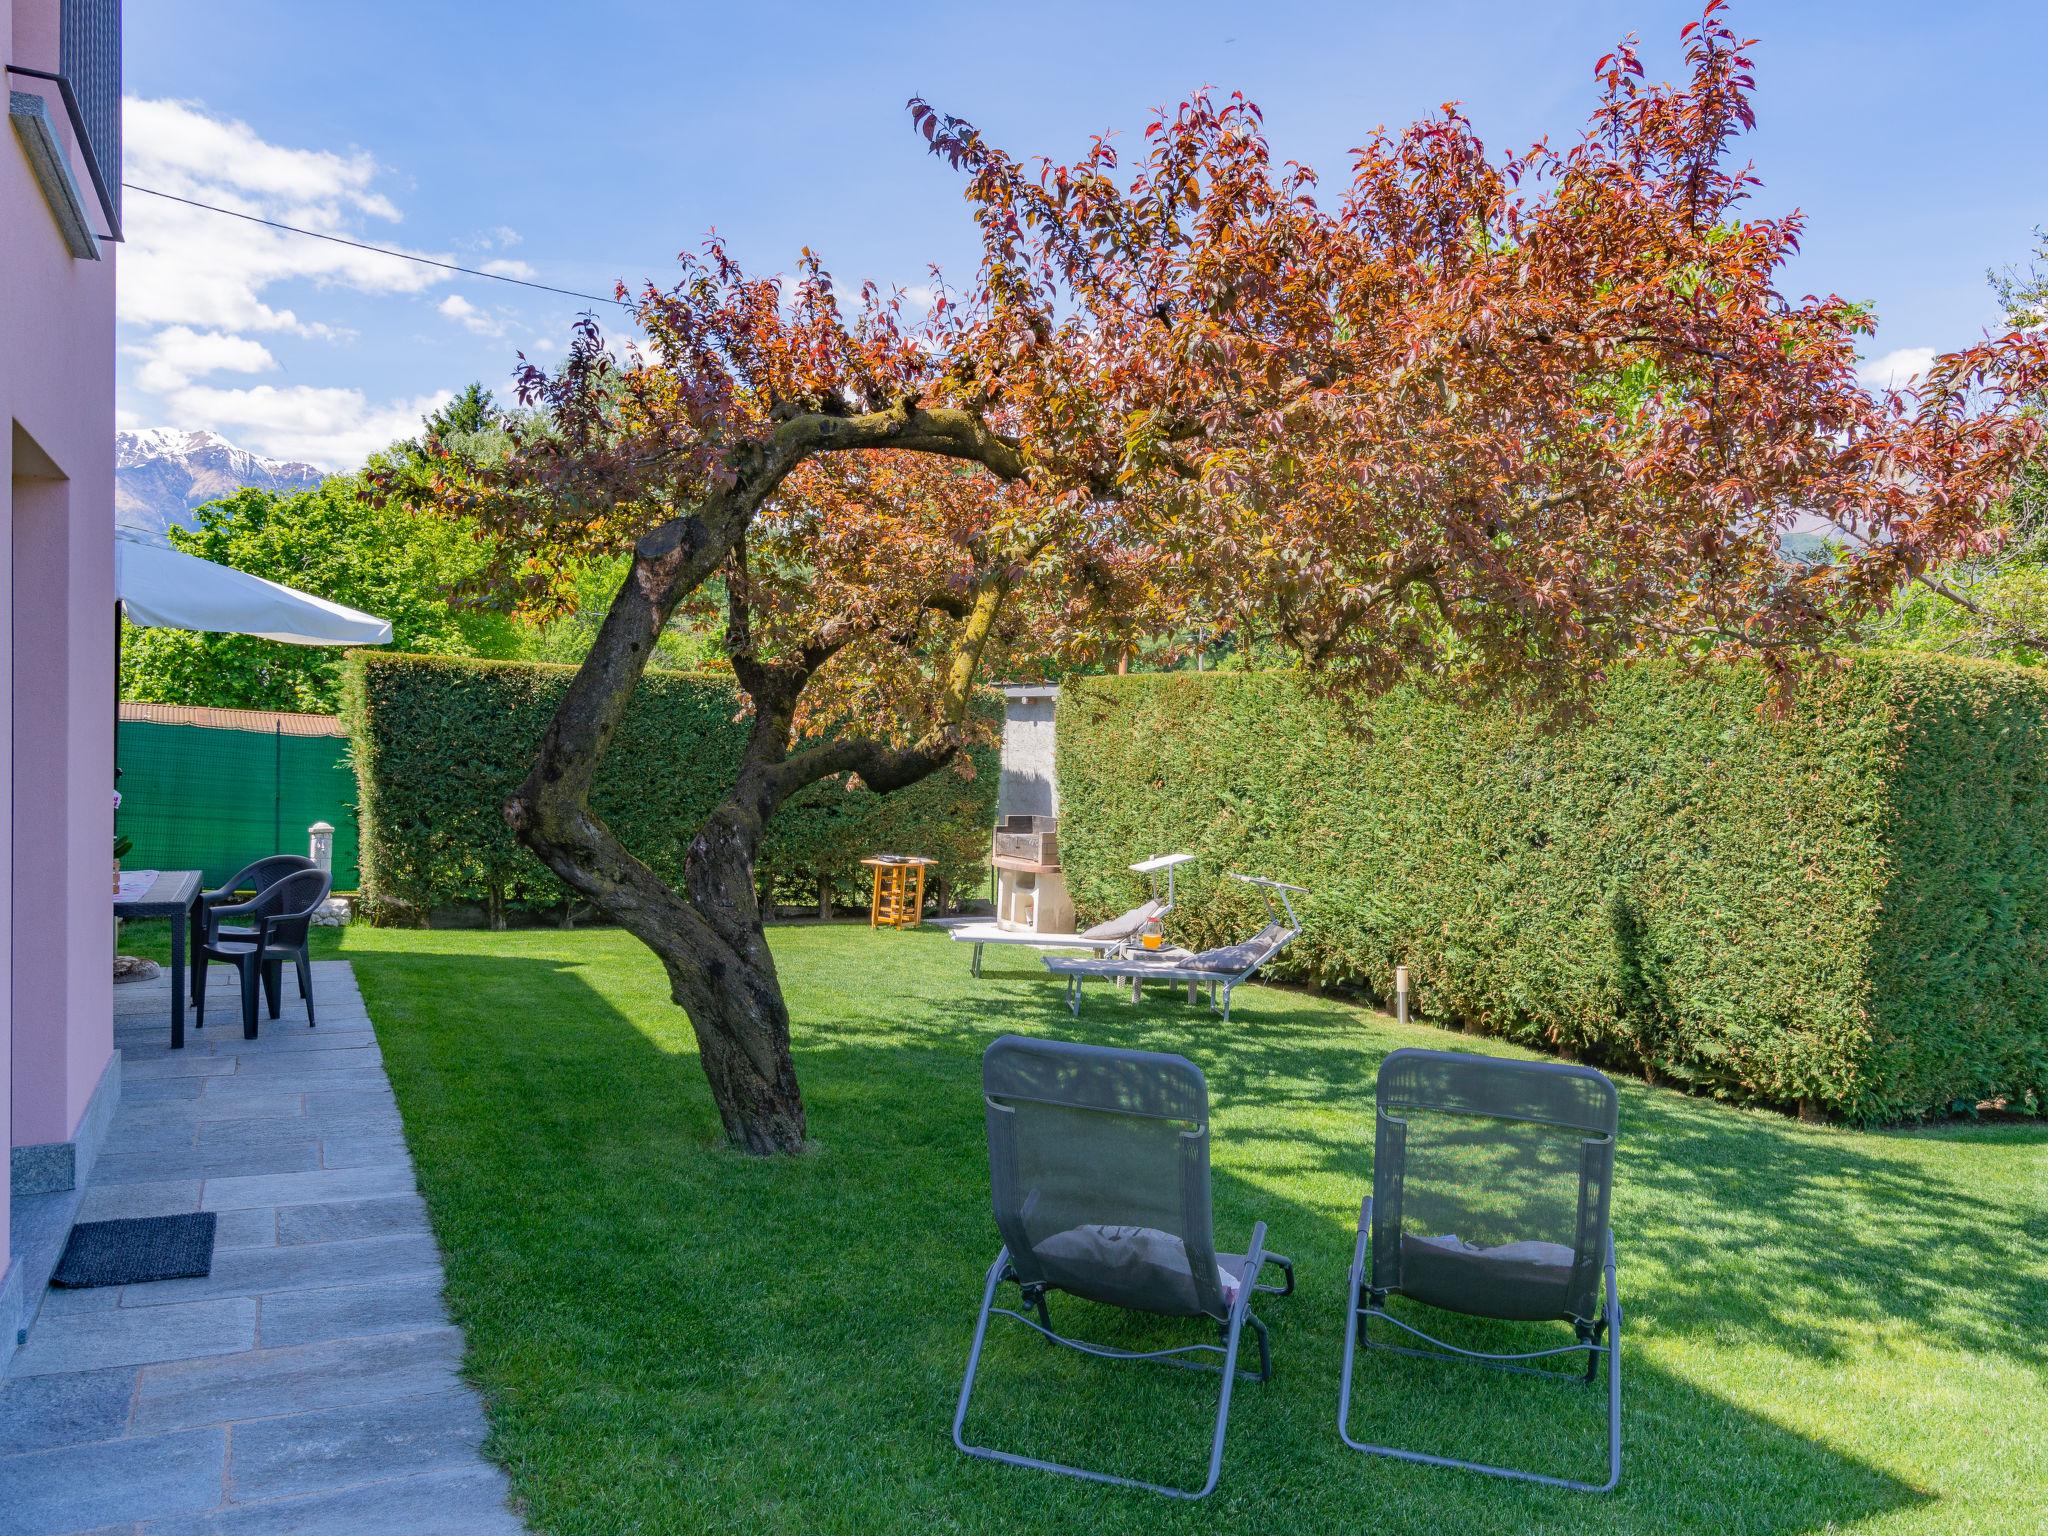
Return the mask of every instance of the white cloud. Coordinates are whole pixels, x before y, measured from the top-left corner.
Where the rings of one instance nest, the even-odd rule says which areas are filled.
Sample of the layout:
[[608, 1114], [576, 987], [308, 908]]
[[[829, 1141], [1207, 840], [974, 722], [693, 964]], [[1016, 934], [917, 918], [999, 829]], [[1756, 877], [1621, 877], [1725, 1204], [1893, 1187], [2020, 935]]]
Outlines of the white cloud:
[[450, 390], [376, 405], [354, 388], [260, 385], [238, 390], [193, 384], [168, 394], [162, 408], [170, 426], [216, 429], [237, 443], [270, 457], [308, 461], [322, 468], [342, 470], [358, 467], [370, 453], [417, 432], [422, 418], [454, 398]]
[[537, 275], [536, 269], [521, 259], [499, 258], [481, 263], [480, 271], [502, 276], [531, 280]]
[[[262, 336], [284, 334], [338, 341], [353, 333], [302, 309], [324, 287], [383, 295], [422, 294], [447, 284], [451, 274], [385, 254], [283, 232], [180, 203], [138, 195], [132, 198], [118, 295], [124, 353], [140, 361], [130, 380], [138, 400], [123, 401], [122, 419], [213, 430], [266, 455], [337, 469], [354, 468], [370, 453], [418, 431], [420, 418], [452, 397], [446, 392], [376, 401], [357, 388], [261, 383], [239, 388], [212, 381], [215, 375], [261, 375], [280, 367]], [[198, 102], [130, 98], [125, 102], [126, 173], [136, 184], [252, 216], [384, 245], [402, 212], [378, 184], [384, 172], [367, 152], [294, 148], [269, 142], [247, 123], [215, 115]], [[499, 317], [451, 294], [441, 311], [478, 334], [501, 334]], [[516, 230], [492, 229], [483, 247], [502, 248], [517, 242]]]
[[[417, 293], [445, 281], [448, 274], [395, 257], [287, 233], [163, 199], [133, 198], [118, 298], [120, 319], [128, 324], [331, 335], [330, 328], [274, 301], [270, 289], [293, 280], [340, 285], [371, 293]], [[125, 174], [140, 185], [262, 218], [362, 239], [361, 218], [397, 222], [400, 209], [374, 185], [379, 169], [368, 153], [296, 149], [269, 143], [246, 123], [212, 116], [197, 102], [128, 98], [124, 104]]]
[[491, 312], [480, 309], [460, 294], [449, 294], [436, 307], [440, 314], [460, 324], [475, 334], [491, 336], [502, 335], [506, 328], [504, 322]]
[[401, 216], [393, 204], [370, 186], [378, 171], [368, 153], [293, 149], [268, 143], [244, 122], [210, 116], [198, 102], [129, 97], [124, 104], [125, 172], [169, 192], [187, 195], [204, 187], [232, 187], [256, 198], [327, 209], [343, 203], [395, 223]]
[[182, 388], [195, 378], [218, 372], [253, 374], [271, 371], [279, 365], [265, 345], [251, 338], [220, 332], [200, 332], [181, 325], [168, 327], [123, 350], [144, 360], [135, 378], [140, 387], [153, 393], [165, 393]]
[[478, 242], [482, 248], [510, 248], [523, 243], [523, 237], [516, 229], [500, 224], [485, 232]]
[[1931, 365], [1938, 352], [1932, 347], [1907, 347], [1893, 350], [1877, 358], [1865, 361], [1858, 369], [1857, 379], [1868, 387], [1882, 389], [1903, 389], [1915, 384]]

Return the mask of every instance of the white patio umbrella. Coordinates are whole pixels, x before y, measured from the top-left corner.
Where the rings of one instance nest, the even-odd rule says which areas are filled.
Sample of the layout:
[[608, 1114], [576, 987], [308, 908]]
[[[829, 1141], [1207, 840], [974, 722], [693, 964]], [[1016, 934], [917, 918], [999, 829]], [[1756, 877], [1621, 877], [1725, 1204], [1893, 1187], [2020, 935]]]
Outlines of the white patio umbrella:
[[295, 645], [373, 645], [389, 643], [393, 632], [388, 620], [184, 553], [136, 531], [116, 530], [116, 597], [129, 622], [138, 626], [247, 634]]
[[116, 694], [114, 731], [118, 756], [121, 617], [140, 627], [249, 634], [288, 644], [318, 646], [388, 644], [393, 637], [390, 621], [229, 567], [188, 555], [138, 530], [116, 528], [115, 630]]

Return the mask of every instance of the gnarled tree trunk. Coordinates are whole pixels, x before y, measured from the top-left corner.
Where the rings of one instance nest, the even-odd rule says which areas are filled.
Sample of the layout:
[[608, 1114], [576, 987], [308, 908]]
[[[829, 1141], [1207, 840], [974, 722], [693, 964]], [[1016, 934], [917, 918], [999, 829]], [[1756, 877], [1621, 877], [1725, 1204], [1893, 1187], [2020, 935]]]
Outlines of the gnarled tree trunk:
[[1008, 479], [1024, 473], [1018, 450], [963, 410], [927, 409], [907, 400], [859, 417], [801, 415], [781, 422], [770, 441], [734, 451], [731, 486], [641, 538], [624, 581], [542, 739], [533, 768], [503, 809], [513, 831], [570, 889], [639, 938], [663, 961], [675, 1000], [690, 1016], [702, 1063], [729, 1139], [754, 1154], [795, 1152], [805, 1144], [805, 1114], [790, 1050], [790, 1020], [762, 926], [755, 865], [764, 826], [776, 807], [804, 785], [851, 773], [880, 793], [918, 781], [951, 760], [980, 654], [1011, 581], [1008, 572], [991, 577], [971, 604], [946, 687], [952, 724], [916, 747], [897, 751], [867, 740], [833, 742], [788, 755], [797, 701], [807, 681], [853, 634], [822, 635], [794, 659], [772, 664], [753, 659], [742, 610], [736, 610], [727, 646], [756, 711], [736, 783], [690, 845], [683, 891], [673, 890], [621, 843], [589, 806], [591, 783], [676, 604], [739, 550], [754, 515], [794, 466], [814, 454], [874, 448], [907, 450], [976, 462]]
[[806, 1120], [791, 1053], [790, 1021], [757, 903], [756, 868], [760, 826], [729, 801], [715, 812], [688, 851], [686, 881], [691, 903], [705, 920], [703, 929], [677, 928], [650, 942], [668, 970], [673, 998], [691, 1018], [702, 1063], [728, 1139], [739, 1149], [758, 1155], [798, 1150], [806, 1140]]

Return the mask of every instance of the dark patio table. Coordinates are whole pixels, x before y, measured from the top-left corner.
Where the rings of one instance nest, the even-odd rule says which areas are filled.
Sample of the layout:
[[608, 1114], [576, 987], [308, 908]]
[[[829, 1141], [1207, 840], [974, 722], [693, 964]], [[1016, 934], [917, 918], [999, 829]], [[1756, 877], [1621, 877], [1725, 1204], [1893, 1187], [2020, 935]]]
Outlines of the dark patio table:
[[172, 918], [170, 940], [172, 987], [171, 1045], [174, 1050], [184, 1047], [187, 936], [189, 930], [194, 944], [198, 943], [197, 914], [203, 874], [195, 870], [159, 871], [153, 883], [133, 899], [113, 901], [114, 916], [125, 919]]

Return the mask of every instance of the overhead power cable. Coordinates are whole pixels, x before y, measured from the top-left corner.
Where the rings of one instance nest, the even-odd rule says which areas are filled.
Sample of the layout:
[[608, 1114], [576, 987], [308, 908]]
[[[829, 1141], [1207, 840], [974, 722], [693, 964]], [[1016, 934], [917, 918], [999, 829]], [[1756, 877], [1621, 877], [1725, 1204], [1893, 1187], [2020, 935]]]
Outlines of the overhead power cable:
[[613, 297], [600, 296], [545, 284], [514, 276], [475, 269], [357, 240], [287, 224], [123, 181], [123, 188], [282, 231], [346, 246], [442, 270], [604, 304], [633, 308], [631, 304]]

